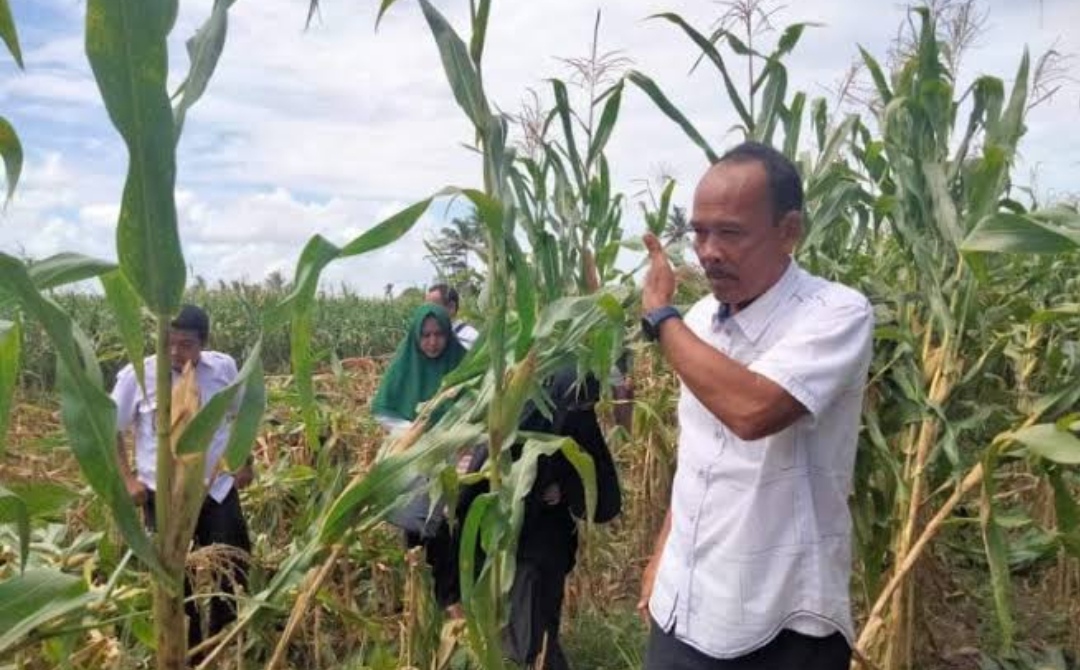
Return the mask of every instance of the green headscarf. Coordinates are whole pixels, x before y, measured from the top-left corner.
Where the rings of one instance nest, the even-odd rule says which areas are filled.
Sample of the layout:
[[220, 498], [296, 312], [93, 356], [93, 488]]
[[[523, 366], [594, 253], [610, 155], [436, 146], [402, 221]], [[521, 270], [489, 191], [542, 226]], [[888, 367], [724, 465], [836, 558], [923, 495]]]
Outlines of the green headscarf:
[[[426, 302], [413, 311], [406, 339], [400, 344], [390, 365], [383, 377], [372, 404], [372, 412], [377, 415], [386, 415], [412, 421], [417, 417], [417, 406], [433, 397], [438, 389], [444, 376], [454, 369], [466, 355], [467, 351], [454, 334], [449, 314], [443, 307]], [[429, 358], [420, 348], [423, 323], [430, 316], [436, 319], [440, 328], [447, 336], [447, 345], [438, 358]]]

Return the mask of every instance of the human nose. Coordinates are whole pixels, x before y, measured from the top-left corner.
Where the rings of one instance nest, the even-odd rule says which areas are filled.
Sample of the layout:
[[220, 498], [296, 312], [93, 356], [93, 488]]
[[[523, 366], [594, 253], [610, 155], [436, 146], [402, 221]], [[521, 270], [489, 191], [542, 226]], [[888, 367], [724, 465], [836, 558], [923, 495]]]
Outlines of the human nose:
[[696, 253], [702, 262], [715, 263], [724, 263], [728, 258], [728, 251], [724, 246], [719, 236], [708, 232], [704, 232], [696, 235], [694, 243]]

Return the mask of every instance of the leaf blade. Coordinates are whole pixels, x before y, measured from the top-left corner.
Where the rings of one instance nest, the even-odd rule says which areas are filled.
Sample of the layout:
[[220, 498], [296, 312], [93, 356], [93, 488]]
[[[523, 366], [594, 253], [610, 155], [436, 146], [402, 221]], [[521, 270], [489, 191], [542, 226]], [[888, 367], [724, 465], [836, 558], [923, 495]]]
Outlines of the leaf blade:
[[23, 149], [18, 136], [14, 128], [6, 118], [0, 116], [0, 154], [4, 162], [7, 186], [6, 191], [6, 201], [10, 202], [14, 194], [15, 189], [20, 178], [23, 164]]
[[179, 306], [186, 278], [186, 267], [178, 235], [175, 199], [175, 164], [174, 121], [166, 86], [168, 72], [166, 39], [176, 15], [176, 0], [146, 0], [142, 2], [125, 2], [121, 0], [87, 0], [85, 49], [100, 92], [111, 120], [126, 144], [129, 160], [117, 229], [117, 250], [122, 269], [146, 305], [157, 315], [172, 315]]

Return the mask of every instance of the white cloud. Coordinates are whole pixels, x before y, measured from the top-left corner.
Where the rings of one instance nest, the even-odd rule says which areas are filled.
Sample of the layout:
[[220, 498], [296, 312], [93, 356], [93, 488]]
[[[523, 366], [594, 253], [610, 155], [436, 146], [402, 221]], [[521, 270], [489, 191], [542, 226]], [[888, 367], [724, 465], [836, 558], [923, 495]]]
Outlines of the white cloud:
[[[474, 186], [481, 182], [478, 159], [459, 145], [471, 139], [471, 129], [455, 104], [424, 20], [415, 3], [397, 3], [375, 32], [376, 4], [325, 0], [321, 19], [304, 31], [305, 0], [242, 0], [233, 7], [226, 50], [205, 98], [190, 112], [179, 152], [177, 206], [187, 259], [194, 273], [210, 279], [259, 278], [276, 269], [290, 276], [304, 241], [317, 232], [340, 244], [394, 211], [448, 184]], [[110, 224], [115, 218], [125, 170], [125, 148], [108, 121], [83, 52], [81, 25], [85, 5], [77, 0], [15, 0], [13, 9], [24, 39], [27, 73], [0, 69], [0, 102], [23, 138], [28, 163], [15, 200], [0, 221], [0, 249], [46, 254], [69, 249], [106, 257], [114, 255]], [[659, 11], [677, 11], [697, 26], [708, 26], [721, 9], [699, 0], [624, 0], [609, 2], [495, 2], [485, 57], [484, 82], [499, 108], [515, 112], [531, 86], [549, 98], [545, 77], [568, 75], [557, 57], [585, 54], [597, 7], [602, 7], [601, 49], [622, 51], [641, 70], [653, 76], [717, 149], [733, 143], [735, 118], [716, 73], [707, 62], [688, 75], [697, 53], [675, 25], [645, 18]], [[793, 86], [824, 97], [857, 55], [857, 43], [882, 56], [904, 14], [894, 3], [808, 0], [791, 6], [778, 21], [812, 20], [826, 25], [808, 29], [789, 65]], [[684, 204], [705, 161], [701, 152], [636, 89], [628, 89], [609, 153], [616, 187], [631, 194], [662, 168], [681, 179], [675, 200]], [[966, 58], [966, 80], [987, 71], [1011, 81], [1025, 40], [1038, 52], [1060, 39], [1060, 46], [1080, 45], [1080, 4], [1067, 0], [1021, 3], [1014, 0], [990, 0], [991, 28]], [[1080, 112], [1075, 85], [1031, 115], [1020, 175], [1038, 165], [1040, 190], [1073, 191], [1071, 176], [1080, 160], [1080, 138], [1071, 132]], [[381, 294], [383, 285], [421, 283], [431, 275], [421, 240], [447, 217], [436, 207], [409, 237], [386, 250], [330, 266], [326, 285], [346, 282], [360, 290]], [[187, 65], [183, 43], [209, 12], [213, 0], [187, 0], [171, 39], [171, 83], [178, 84]], [[467, 2], [441, 3], [457, 26], [462, 27]], [[637, 207], [627, 206], [632, 225]]]

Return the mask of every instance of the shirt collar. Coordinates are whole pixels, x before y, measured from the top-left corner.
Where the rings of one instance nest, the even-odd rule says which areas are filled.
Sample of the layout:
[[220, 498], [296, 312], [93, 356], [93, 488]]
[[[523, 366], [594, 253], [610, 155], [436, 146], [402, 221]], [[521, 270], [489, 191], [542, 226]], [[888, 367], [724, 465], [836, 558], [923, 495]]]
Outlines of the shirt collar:
[[794, 259], [791, 259], [786, 269], [778, 281], [746, 307], [736, 313], [732, 314], [730, 305], [726, 303], [718, 303], [718, 310], [714, 317], [714, 326], [718, 328], [728, 321], [734, 322], [751, 342], [756, 342], [777, 313], [777, 308], [789, 297], [793, 294], [799, 283], [802, 271]]

